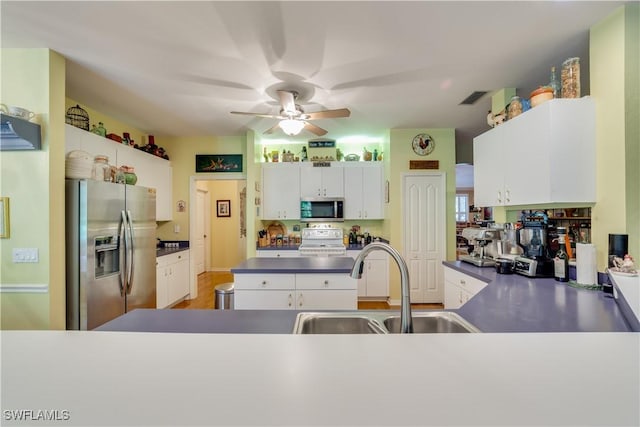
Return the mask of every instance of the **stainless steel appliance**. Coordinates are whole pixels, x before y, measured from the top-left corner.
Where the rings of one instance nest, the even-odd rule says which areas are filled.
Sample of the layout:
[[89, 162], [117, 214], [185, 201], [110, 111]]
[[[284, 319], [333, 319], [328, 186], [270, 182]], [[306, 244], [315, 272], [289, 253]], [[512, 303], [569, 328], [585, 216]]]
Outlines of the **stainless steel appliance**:
[[155, 272], [156, 240], [155, 206], [156, 202], [155, 189], [90, 180], [67, 179], [66, 184], [66, 269], [67, 330], [88, 330], [93, 329], [135, 308], [156, 308], [156, 276]]
[[481, 228], [476, 228], [470, 227], [462, 230], [461, 234], [473, 247], [473, 251], [467, 255], [460, 255], [459, 259], [464, 262], [470, 263], [479, 267], [494, 267], [495, 263], [494, 259], [498, 257], [498, 243], [501, 239], [501, 230], [497, 229]]
[[520, 221], [522, 226], [516, 232], [516, 241], [523, 251], [522, 256], [515, 257], [515, 262], [514, 271], [519, 274], [531, 277], [553, 277], [554, 267], [553, 260], [548, 256], [547, 235], [547, 229], [548, 217], [543, 213], [535, 213], [528, 215], [523, 214]]
[[298, 250], [301, 256], [346, 256], [346, 248], [343, 242], [343, 230], [336, 228], [316, 227], [314, 228], [306, 228], [302, 229], [301, 238], [301, 244]]
[[329, 222], [344, 221], [344, 198], [313, 197], [315, 198], [302, 198], [300, 204], [300, 213], [301, 221], [306, 222]]

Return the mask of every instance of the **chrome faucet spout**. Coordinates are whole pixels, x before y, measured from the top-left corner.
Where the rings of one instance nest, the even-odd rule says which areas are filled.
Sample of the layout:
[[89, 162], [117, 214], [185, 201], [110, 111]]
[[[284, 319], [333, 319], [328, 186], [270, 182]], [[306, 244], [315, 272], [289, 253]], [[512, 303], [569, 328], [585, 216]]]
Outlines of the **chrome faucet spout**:
[[409, 272], [405, 261], [397, 250], [388, 244], [380, 242], [373, 242], [364, 247], [356, 258], [350, 274], [351, 277], [357, 279], [361, 277], [364, 264], [364, 260], [369, 253], [375, 250], [381, 250], [390, 254], [397, 264], [400, 271], [401, 277], [401, 333], [413, 333], [413, 325], [411, 313], [410, 298]]

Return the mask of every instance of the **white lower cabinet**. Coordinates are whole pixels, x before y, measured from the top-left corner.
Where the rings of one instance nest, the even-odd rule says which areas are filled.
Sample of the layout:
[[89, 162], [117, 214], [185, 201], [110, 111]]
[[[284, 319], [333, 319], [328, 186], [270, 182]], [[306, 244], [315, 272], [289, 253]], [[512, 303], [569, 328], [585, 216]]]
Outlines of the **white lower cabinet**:
[[[377, 298], [386, 299], [389, 295], [389, 256], [385, 252], [379, 251], [373, 251], [365, 258], [362, 276], [358, 281], [358, 297], [365, 298]], [[346, 255], [355, 259], [360, 251], [349, 250]]]
[[484, 288], [487, 284], [487, 283], [445, 266], [444, 269], [444, 279], [445, 283], [444, 292], [444, 309], [458, 309], [472, 298]]
[[241, 274], [235, 273], [234, 278], [234, 309], [289, 309], [310, 310], [333, 309], [357, 309], [357, 282], [346, 274]]
[[156, 308], [166, 308], [171, 306], [183, 299], [189, 295], [189, 249], [175, 253], [162, 256], [156, 259]]

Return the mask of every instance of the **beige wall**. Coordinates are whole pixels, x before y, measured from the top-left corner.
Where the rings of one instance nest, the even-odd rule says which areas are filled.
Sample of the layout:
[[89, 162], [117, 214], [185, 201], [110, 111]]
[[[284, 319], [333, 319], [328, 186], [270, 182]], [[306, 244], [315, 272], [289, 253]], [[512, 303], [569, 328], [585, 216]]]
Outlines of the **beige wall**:
[[[237, 265], [245, 259], [246, 239], [241, 236], [240, 229], [241, 224], [240, 195], [242, 189], [246, 187], [246, 180], [216, 180], [214, 181], [207, 181], [206, 187], [211, 197], [211, 253], [211, 270], [228, 270]], [[230, 200], [231, 212], [231, 217], [217, 217], [217, 200]]]
[[[28, 152], [0, 152], [0, 196], [10, 197], [10, 238], [0, 240], [0, 283], [3, 291], [0, 295], [2, 329], [65, 329], [64, 214], [64, 204], [59, 201], [64, 199], [64, 117], [65, 61], [58, 53], [45, 49], [1, 49], [1, 67], [2, 103], [24, 107], [35, 112], [37, 116], [33, 121], [41, 125], [42, 149]], [[13, 248], [37, 248], [40, 262], [19, 264], [12, 263], [12, 252]], [[44, 287], [42, 293], [29, 293], [18, 290], [33, 285]], [[9, 287], [16, 288], [18, 292], [7, 292]]]

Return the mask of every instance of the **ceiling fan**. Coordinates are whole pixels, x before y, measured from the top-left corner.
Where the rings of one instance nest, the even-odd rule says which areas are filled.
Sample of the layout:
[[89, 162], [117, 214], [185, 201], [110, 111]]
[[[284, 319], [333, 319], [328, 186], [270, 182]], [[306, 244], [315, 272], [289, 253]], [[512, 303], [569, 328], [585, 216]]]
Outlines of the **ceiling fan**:
[[286, 134], [291, 136], [296, 135], [305, 129], [319, 136], [325, 135], [327, 131], [307, 121], [312, 120], [330, 118], [350, 117], [350, 111], [346, 108], [305, 113], [302, 107], [295, 102], [299, 92], [294, 91], [277, 90], [281, 106], [279, 115], [245, 112], [231, 111], [232, 114], [250, 115], [260, 117], [281, 119], [278, 123], [263, 133], [270, 134], [279, 128], [283, 130]]

